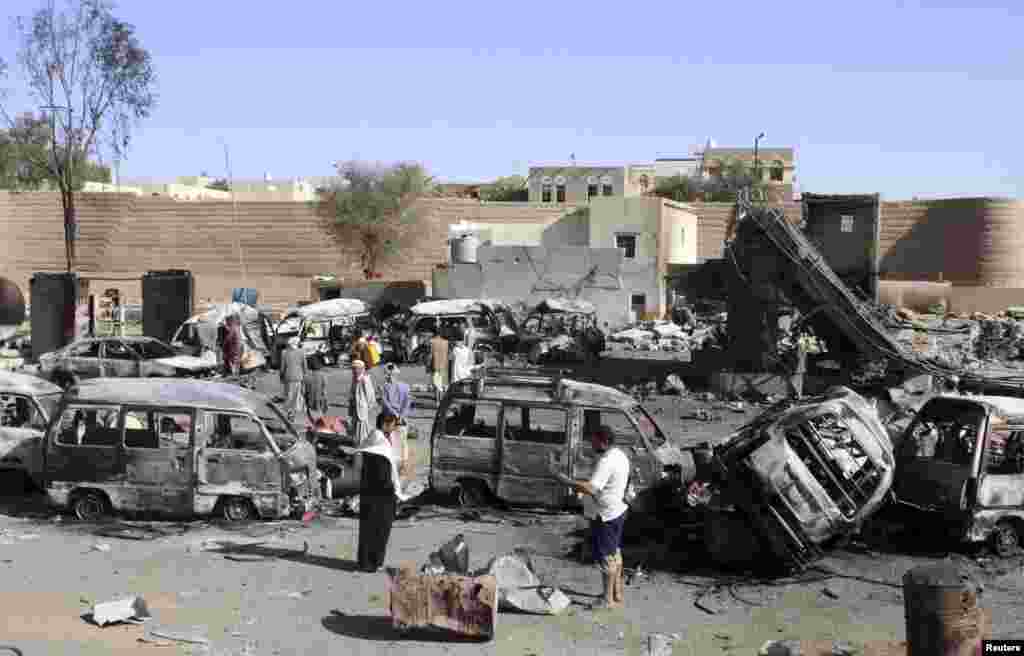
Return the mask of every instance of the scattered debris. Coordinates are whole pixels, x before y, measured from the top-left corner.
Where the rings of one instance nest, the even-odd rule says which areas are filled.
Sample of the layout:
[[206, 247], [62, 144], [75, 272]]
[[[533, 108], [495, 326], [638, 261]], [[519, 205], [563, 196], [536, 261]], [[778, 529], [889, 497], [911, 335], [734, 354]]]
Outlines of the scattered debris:
[[209, 645], [209, 640], [206, 636], [206, 627], [195, 626], [182, 628], [151, 627], [146, 633], [147, 640], [160, 639], [181, 643], [203, 645]]
[[453, 574], [466, 575], [469, 571], [469, 549], [462, 532], [444, 544], [436, 551], [430, 554], [428, 564], [423, 567], [422, 572], [429, 575]]
[[841, 597], [838, 594], [828, 587], [825, 587], [822, 591], [825, 596], [835, 600], [837, 600]]
[[800, 642], [795, 640], [784, 640], [780, 641], [774, 640], [770, 640], [765, 643], [758, 652], [760, 656], [802, 656], [802, 651]]
[[673, 636], [657, 633], [648, 636], [647, 647], [647, 656], [670, 656], [673, 652], [673, 644], [675, 640]]
[[99, 603], [93, 606], [90, 619], [97, 625], [101, 627], [110, 624], [133, 621], [145, 621], [152, 618], [144, 599], [138, 596], [133, 596], [122, 599]]
[[525, 551], [517, 549], [510, 554], [493, 559], [487, 569], [488, 573], [494, 576], [497, 582], [500, 608], [530, 613], [556, 615], [566, 610], [571, 604], [570, 599], [558, 588], [543, 585], [535, 572], [531, 559]]

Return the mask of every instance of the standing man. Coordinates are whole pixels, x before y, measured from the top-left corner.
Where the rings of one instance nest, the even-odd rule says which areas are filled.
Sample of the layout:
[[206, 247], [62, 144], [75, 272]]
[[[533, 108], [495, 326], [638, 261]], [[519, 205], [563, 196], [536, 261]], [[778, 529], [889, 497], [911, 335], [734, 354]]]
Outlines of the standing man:
[[473, 353], [467, 343], [461, 339], [457, 339], [453, 344], [451, 356], [452, 358], [452, 368], [451, 383], [459, 381], [470, 377], [473, 371], [477, 366], [473, 361]]
[[623, 530], [628, 508], [624, 499], [627, 488], [630, 470], [630, 462], [627, 455], [620, 449], [614, 447], [614, 433], [606, 426], [600, 426], [590, 436], [592, 448], [599, 456], [593, 475], [589, 481], [571, 479], [563, 473], [553, 453], [549, 463], [551, 472], [556, 479], [593, 499], [594, 516], [591, 520], [591, 538], [592, 556], [602, 573], [604, 596], [602, 601], [592, 606], [592, 609], [613, 609], [621, 607], [624, 601], [623, 563], [621, 553]]
[[285, 410], [290, 421], [295, 422], [302, 416], [303, 394], [303, 383], [308, 372], [306, 359], [304, 351], [299, 348], [299, 340], [296, 336], [288, 340], [287, 348], [281, 353], [280, 379], [284, 389], [285, 403]]
[[314, 426], [318, 420], [328, 413], [327, 379], [322, 367], [322, 360], [318, 357], [312, 356], [307, 359], [308, 372], [305, 378], [303, 387], [306, 406], [308, 415]]
[[385, 382], [382, 387], [381, 402], [383, 415], [393, 415], [398, 418], [398, 424], [392, 438], [399, 464], [399, 473], [403, 481], [411, 480], [415, 474], [409, 455], [408, 442], [408, 429], [407, 420], [412, 408], [412, 400], [410, 386], [398, 380], [399, 369], [395, 364], [389, 362], [385, 367]]
[[430, 340], [431, 355], [428, 365], [428, 373], [432, 373], [432, 380], [436, 401], [439, 406], [448, 385], [449, 349], [449, 342], [443, 336], [439, 325], [435, 330], [434, 337]]
[[242, 343], [240, 329], [240, 318], [236, 315], [231, 315], [225, 319], [225, 331], [222, 346], [222, 356], [225, 376], [238, 377], [240, 368], [242, 352]]
[[365, 362], [356, 359], [352, 364], [352, 381], [349, 402], [349, 417], [351, 436], [354, 440], [357, 448], [362, 448], [371, 434], [374, 426], [371, 422], [377, 405], [376, 396], [372, 381], [365, 367]]

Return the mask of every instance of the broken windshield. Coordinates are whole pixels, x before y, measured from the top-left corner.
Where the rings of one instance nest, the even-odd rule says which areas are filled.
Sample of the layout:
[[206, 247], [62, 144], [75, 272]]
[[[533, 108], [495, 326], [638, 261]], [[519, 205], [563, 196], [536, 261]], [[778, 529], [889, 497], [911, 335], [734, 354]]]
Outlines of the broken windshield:
[[654, 421], [642, 406], [637, 405], [633, 407], [632, 412], [644, 436], [654, 449], [658, 449], [667, 441], [659, 426]]
[[282, 453], [292, 448], [300, 439], [294, 428], [273, 404], [268, 403], [263, 407], [259, 413], [259, 418]]
[[930, 403], [923, 408], [907, 431], [901, 446], [901, 455], [905, 457], [929, 459], [965, 466], [971, 465], [978, 436], [984, 422], [986, 413], [985, 409], [975, 404], [943, 400], [942, 402]]

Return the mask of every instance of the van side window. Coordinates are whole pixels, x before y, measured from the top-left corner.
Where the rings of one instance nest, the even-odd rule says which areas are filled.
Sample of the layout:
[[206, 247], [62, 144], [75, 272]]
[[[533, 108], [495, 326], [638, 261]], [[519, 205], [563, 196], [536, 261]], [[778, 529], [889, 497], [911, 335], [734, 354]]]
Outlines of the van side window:
[[215, 449], [234, 450], [264, 453], [272, 450], [258, 423], [250, 417], [240, 415], [212, 413], [204, 425], [204, 438], [208, 448]]
[[494, 403], [475, 403], [471, 401], [454, 401], [448, 408], [445, 417], [445, 434], [460, 437], [471, 437], [487, 439], [496, 439], [500, 406]]
[[567, 414], [565, 410], [554, 408], [531, 407], [506, 404], [504, 408], [505, 434], [505, 439], [520, 442], [529, 442], [558, 445], [567, 443], [566, 424]]
[[584, 443], [589, 443], [590, 435], [601, 425], [607, 426], [613, 433], [615, 440], [615, 446], [623, 448], [646, 448], [640, 432], [633, 424], [630, 419], [623, 411], [613, 410], [607, 410], [585, 409], [584, 414], [583, 433], [582, 438]]
[[124, 447], [129, 448], [148, 448], [152, 449], [182, 447], [188, 447], [191, 418], [189, 414], [150, 410], [132, 410], [125, 413]]
[[[986, 474], [1024, 474], [1024, 431], [1014, 431], [1001, 434], [994, 432], [990, 432], [986, 446]], [[999, 438], [1003, 438], [1001, 445]]]
[[0, 395], [0, 427], [45, 430], [46, 424], [41, 414], [29, 398], [21, 395]]
[[115, 407], [79, 406], [66, 408], [61, 417], [57, 429], [56, 443], [65, 446], [117, 447], [120, 442], [119, 410]]

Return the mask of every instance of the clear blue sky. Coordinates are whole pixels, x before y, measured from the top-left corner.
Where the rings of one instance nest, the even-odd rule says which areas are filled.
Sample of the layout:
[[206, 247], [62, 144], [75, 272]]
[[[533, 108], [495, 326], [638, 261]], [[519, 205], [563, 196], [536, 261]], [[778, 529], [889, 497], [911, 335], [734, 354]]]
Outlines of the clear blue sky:
[[[154, 54], [160, 80], [161, 107], [138, 131], [123, 177], [163, 177], [225, 171], [221, 137], [229, 142], [235, 177], [329, 175], [335, 159], [419, 160], [444, 181], [477, 181], [526, 171], [531, 162], [566, 161], [573, 152], [580, 163], [628, 163], [681, 154], [710, 134], [722, 146], [746, 146], [760, 130], [768, 132], [763, 146], [797, 146], [799, 185], [808, 192], [882, 192], [884, 196], [991, 194], [1019, 196], [1024, 182], [1024, 140], [1020, 129], [1024, 90], [1024, 2], [979, 0], [905, 2], [865, 0], [854, 3], [812, 1], [592, 3], [572, 2], [272, 2], [123, 0], [117, 14], [135, 25], [143, 42]], [[6, 14], [28, 14], [39, 5], [38, 0], [5, 0]], [[14, 43], [4, 38], [0, 54], [9, 59]]]

